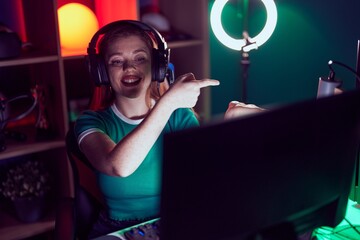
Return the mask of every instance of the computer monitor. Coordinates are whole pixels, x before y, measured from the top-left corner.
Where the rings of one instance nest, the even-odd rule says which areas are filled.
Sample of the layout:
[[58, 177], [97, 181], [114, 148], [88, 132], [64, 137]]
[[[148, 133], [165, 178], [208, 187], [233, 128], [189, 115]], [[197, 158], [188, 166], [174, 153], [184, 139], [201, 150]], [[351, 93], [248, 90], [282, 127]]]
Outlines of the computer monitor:
[[291, 104], [251, 116], [207, 124], [202, 126], [168, 134], [164, 138], [164, 146], [161, 209], [161, 240], [197, 240], [201, 239], [212, 240], [253, 239], [260, 234], [265, 239], [289, 239], [322, 226], [334, 227], [339, 224], [345, 215], [360, 138], [360, 93], [358, 89], [338, 95]]
[[[353, 185], [351, 191], [349, 198], [354, 201], [360, 204], [360, 143], [359, 146], [359, 154], [358, 158], [356, 162], [354, 177]], [[360, 75], [360, 40], [357, 41], [356, 66], [356, 73], [359, 77]], [[356, 88], [359, 89], [360, 89], [360, 78], [355, 77], [356, 84]]]
[[[358, 40], [357, 45], [357, 52], [356, 67], [356, 72], [359, 77], [360, 75], [360, 40]], [[356, 88], [359, 89], [360, 89], [360, 79], [359, 81], [356, 77], [355, 82], [356, 80]]]

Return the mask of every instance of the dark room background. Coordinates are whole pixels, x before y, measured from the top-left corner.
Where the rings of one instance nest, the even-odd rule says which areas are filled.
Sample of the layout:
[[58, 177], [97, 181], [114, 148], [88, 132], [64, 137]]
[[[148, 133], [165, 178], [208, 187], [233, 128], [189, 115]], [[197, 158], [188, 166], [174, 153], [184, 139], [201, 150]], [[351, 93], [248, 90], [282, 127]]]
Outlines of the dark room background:
[[[328, 60], [337, 60], [355, 69], [356, 65], [357, 41], [360, 37], [360, 0], [346, 0], [342, 1], [336, 0], [319, 1], [301, 0], [275, 0], [278, 13], [278, 21], [274, 32], [270, 39], [256, 50], [250, 51], [250, 65], [247, 86], [247, 102], [266, 107], [274, 105], [290, 103], [316, 97], [319, 76], [325, 77], [329, 74]], [[211, 77], [221, 81], [221, 86], [211, 89], [212, 99], [212, 114], [219, 114], [225, 111], [230, 100], [241, 100], [242, 94], [242, 80], [241, 53], [227, 48], [218, 41], [210, 28], [210, 49]], [[227, 3], [223, 11], [222, 17], [224, 28], [231, 36], [241, 36], [243, 21], [239, 4], [234, 0]], [[250, 0], [248, 14], [249, 35], [255, 37], [264, 26], [266, 17], [265, 7], [260, 0]], [[343, 89], [355, 89], [355, 75], [339, 65], [333, 65], [337, 78], [343, 81]], [[214, 0], [210, 0], [209, 5], [209, 15]]]

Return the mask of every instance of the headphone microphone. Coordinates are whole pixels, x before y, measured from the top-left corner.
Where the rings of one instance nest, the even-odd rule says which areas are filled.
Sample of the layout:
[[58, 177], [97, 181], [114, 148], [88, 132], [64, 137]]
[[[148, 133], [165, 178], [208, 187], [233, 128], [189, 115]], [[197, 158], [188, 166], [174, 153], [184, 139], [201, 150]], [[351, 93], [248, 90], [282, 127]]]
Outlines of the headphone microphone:
[[[170, 67], [169, 69], [170, 50], [167, 46], [167, 44], [164, 39], [158, 31], [154, 28], [142, 22], [134, 20], [120, 20], [108, 24], [99, 29], [94, 35], [91, 40], [88, 47], [87, 51], [88, 55], [87, 58], [88, 62], [89, 72], [94, 81], [96, 86], [109, 85], [110, 82], [106, 66], [105, 61], [101, 55], [96, 50], [98, 41], [100, 36], [108, 32], [120, 27], [125, 26], [132, 26], [148, 34], [150, 39], [155, 38], [157, 46], [157, 48], [153, 47], [152, 50], [152, 80], [161, 83], [169, 74], [173, 69]], [[173, 75], [173, 73], [169, 75]]]

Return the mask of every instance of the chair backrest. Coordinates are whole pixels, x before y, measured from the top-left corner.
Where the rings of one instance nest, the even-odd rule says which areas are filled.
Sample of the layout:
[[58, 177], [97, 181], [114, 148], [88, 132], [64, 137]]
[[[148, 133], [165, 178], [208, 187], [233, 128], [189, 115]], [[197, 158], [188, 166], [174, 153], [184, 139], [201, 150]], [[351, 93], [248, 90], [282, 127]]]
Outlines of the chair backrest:
[[104, 205], [102, 195], [98, 187], [94, 170], [91, 164], [81, 151], [78, 146], [77, 140], [72, 127], [71, 127], [66, 136], [66, 145], [68, 157], [72, 167], [74, 183], [74, 210], [75, 234], [77, 239], [87, 239], [88, 233], [96, 219], [100, 210]]

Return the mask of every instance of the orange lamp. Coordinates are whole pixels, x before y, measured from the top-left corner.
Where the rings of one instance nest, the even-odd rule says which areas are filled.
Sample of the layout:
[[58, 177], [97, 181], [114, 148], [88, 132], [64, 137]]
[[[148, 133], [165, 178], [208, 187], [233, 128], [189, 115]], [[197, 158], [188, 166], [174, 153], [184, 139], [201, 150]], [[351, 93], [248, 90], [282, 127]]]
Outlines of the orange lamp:
[[138, 0], [96, 0], [94, 1], [95, 5], [95, 9], [97, 17], [98, 17], [99, 25], [101, 27], [111, 22], [119, 20], [138, 20], [138, 9], [137, 4]]
[[86, 54], [86, 49], [90, 40], [94, 34], [99, 28], [99, 26], [97, 18], [93, 11], [84, 5], [77, 3], [68, 3], [59, 8], [58, 11], [59, 28], [60, 36], [60, 42], [63, 56], [69, 55]]

